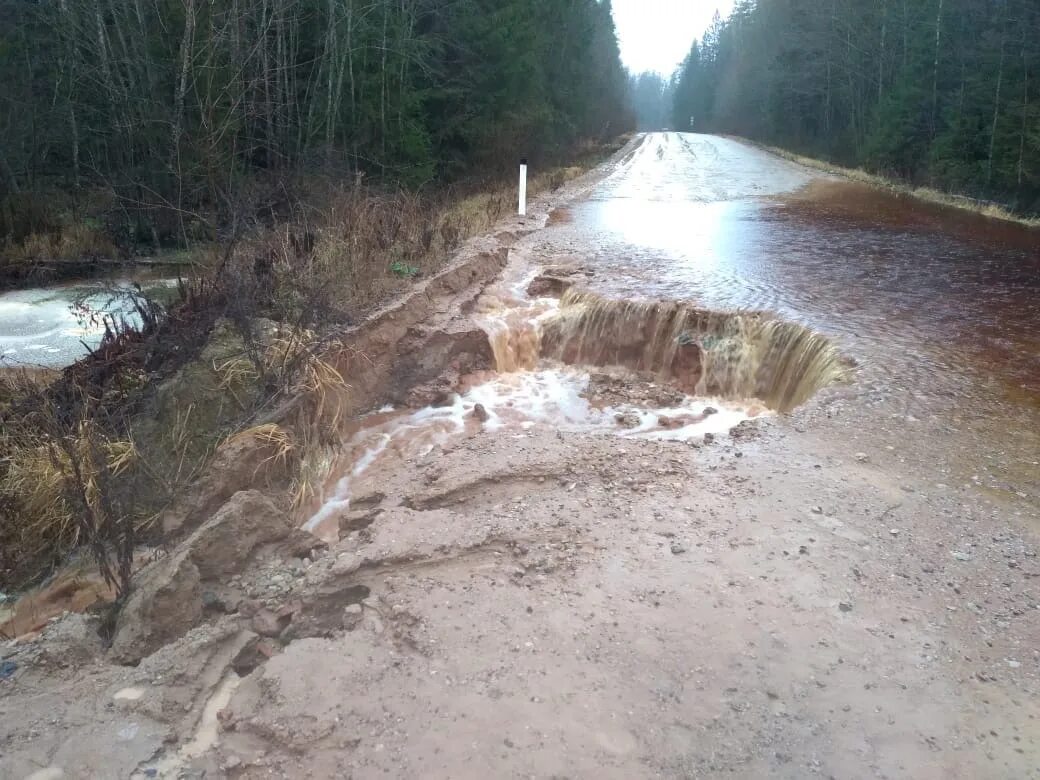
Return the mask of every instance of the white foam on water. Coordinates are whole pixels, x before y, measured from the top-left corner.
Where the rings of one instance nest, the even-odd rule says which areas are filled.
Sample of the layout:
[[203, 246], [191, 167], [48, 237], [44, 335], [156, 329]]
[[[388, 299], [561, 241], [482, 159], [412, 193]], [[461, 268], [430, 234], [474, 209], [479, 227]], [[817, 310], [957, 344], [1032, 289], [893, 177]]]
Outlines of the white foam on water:
[[[585, 396], [591, 378], [587, 372], [575, 367], [547, 366], [540, 358], [540, 334], [543, 321], [556, 315], [562, 304], [557, 298], [530, 298], [526, 290], [541, 271], [536, 269], [507, 279], [484, 291], [476, 311], [494, 352], [498, 374], [454, 397], [449, 405], [395, 414], [392, 406], [384, 406], [344, 445], [344, 462], [351, 465], [304, 528], [334, 542], [339, 530], [334, 517], [350, 509], [350, 493], [357, 479], [386, 458], [415, 462], [455, 439], [481, 431], [526, 431], [539, 429], [646, 439], [685, 441], [711, 435], [724, 435], [746, 419], [768, 413], [758, 401], [739, 403], [686, 396], [676, 407], [646, 408], [630, 404], [602, 407], [591, 404]], [[485, 419], [479, 422], [474, 409], [481, 405]]]
[[[723, 435], [743, 421], [762, 413], [760, 403], [745, 404], [689, 397], [676, 407], [644, 408], [629, 404], [596, 408], [582, 395], [588, 388], [589, 374], [573, 368], [553, 368], [502, 374], [455, 396], [449, 406], [428, 407], [377, 422], [358, 431], [344, 448], [352, 468], [336, 484], [331, 495], [303, 527], [310, 532], [320, 532], [326, 521], [349, 509], [351, 487], [355, 480], [391, 453], [409, 459], [419, 459], [468, 431], [524, 431], [538, 428], [632, 438], [683, 441], [700, 438], [706, 434]], [[488, 416], [481, 426], [476, 419], [474, 410], [479, 403]], [[621, 416], [628, 428], [618, 422]]]

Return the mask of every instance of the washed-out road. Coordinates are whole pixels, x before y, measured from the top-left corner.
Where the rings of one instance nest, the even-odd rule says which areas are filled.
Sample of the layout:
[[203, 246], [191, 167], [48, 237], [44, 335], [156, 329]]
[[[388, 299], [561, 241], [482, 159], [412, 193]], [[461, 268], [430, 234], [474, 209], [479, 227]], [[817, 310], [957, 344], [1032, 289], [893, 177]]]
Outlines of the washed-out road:
[[[312, 561], [268, 560], [235, 584], [252, 597], [302, 598], [336, 578], [358, 589], [347, 630], [294, 639], [243, 678], [222, 678], [204, 628], [130, 669], [96, 661], [88, 672], [31, 672], [0, 688], [0, 775], [12, 778], [59, 767], [68, 777], [137, 776], [320, 777], [548, 777], [1040, 778], [1040, 403], [1037, 233], [880, 192], [796, 165], [732, 139], [671, 132], [640, 137], [600, 170], [533, 205], [530, 218], [509, 221], [510, 261], [501, 278], [457, 314], [487, 328], [496, 341], [500, 372], [467, 380], [451, 409], [386, 412], [356, 435], [326, 509], [309, 527], [330, 535], [330, 551]], [[563, 367], [545, 357], [548, 322], [591, 300], [632, 302], [640, 313], [679, 300], [711, 312], [762, 311], [825, 337], [840, 356], [842, 370], [785, 415], [745, 397], [677, 398], [665, 379], [603, 365]], [[779, 375], [815, 370], [792, 335], [781, 351], [741, 342], [751, 320], [730, 318], [705, 350], [725, 340], [733, 366]], [[557, 302], [526, 290], [544, 270], [591, 297]], [[616, 331], [607, 322], [558, 353], [573, 356]], [[337, 522], [336, 512], [355, 512], [356, 527]]]

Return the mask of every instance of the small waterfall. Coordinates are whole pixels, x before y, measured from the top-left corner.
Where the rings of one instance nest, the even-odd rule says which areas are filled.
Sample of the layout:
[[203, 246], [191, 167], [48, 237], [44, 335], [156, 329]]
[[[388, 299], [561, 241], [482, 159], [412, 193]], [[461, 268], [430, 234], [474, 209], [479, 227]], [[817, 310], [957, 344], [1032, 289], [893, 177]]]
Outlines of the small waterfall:
[[847, 371], [837, 350], [826, 338], [796, 323], [781, 321], [761, 313], [709, 311], [682, 302], [610, 300], [592, 293], [572, 290], [563, 295], [558, 312], [542, 321], [533, 336], [524, 332], [492, 334], [501, 371], [531, 367], [539, 355], [571, 365], [616, 366], [654, 374], [662, 380], [673, 382], [690, 394], [731, 399], [757, 399], [784, 413], [803, 403], [822, 387], [847, 378]]
[[511, 313], [506, 315], [490, 317], [483, 322], [483, 327], [487, 331], [494, 358], [496, 371], [500, 373], [512, 373], [535, 368], [539, 359], [541, 350], [541, 338], [537, 322], [516, 313]]

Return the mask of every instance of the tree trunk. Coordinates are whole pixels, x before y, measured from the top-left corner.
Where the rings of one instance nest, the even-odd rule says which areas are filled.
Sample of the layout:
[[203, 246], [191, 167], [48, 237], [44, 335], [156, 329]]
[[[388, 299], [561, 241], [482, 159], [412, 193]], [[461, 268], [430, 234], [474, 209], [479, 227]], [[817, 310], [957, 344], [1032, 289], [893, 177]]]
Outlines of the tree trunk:
[[358, 155], [358, 134], [359, 124], [357, 119], [356, 88], [354, 65], [354, 51], [353, 47], [354, 41], [354, 5], [353, 0], [347, 0], [347, 28], [346, 33], [347, 63], [349, 80], [350, 100], [350, 131], [352, 139], [353, 165], [356, 170]]
[[63, 49], [60, 68], [68, 83], [68, 93], [66, 98], [68, 102], [69, 128], [72, 148], [73, 176], [73, 186], [78, 189], [80, 182], [80, 149], [78, 127], [75, 109], [75, 103], [74, 74], [75, 64], [69, 65], [70, 59], [74, 56], [76, 49], [67, 0], [60, 0], [59, 7], [61, 14], [62, 33], [58, 36], [63, 45]]
[[265, 149], [265, 162], [268, 168], [273, 168], [275, 164], [274, 146], [276, 135], [271, 80], [271, 74], [270, 55], [268, 41], [268, 33], [271, 22], [268, 12], [268, 0], [263, 0], [261, 15], [260, 37], [259, 46], [261, 54], [261, 61], [262, 81], [264, 97], [264, 113], [266, 126]]
[[1004, 13], [1001, 24], [1001, 35], [998, 70], [995, 92], [993, 118], [987, 163], [986, 184], [987, 190], [991, 183], [997, 130], [999, 118], [1001, 93], [1005, 55], [1007, 4], [1007, 0], [1004, 0]]
[[931, 135], [933, 139], [936, 132], [937, 107], [938, 101], [938, 81], [941, 35], [941, 27], [943, 7], [944, 0], [938, 0], [938, 5], [935, 28], [936, 32], [935, 37], [935, 51], [933, 73], [933, 83], [931, 113], [930, 124]]
[[1024, 163], [1026, 139], [1028, 127], [1029, 99], [1029, 65], [1027, 52], [1025, 48], [1025, 43], [1023, 42], [1022, 56], [1023, 60], [1023, 92], [1022, 121], [1020, 135], [1020, 141], [1019, 156], [1017, 168], [1017, 183], [1020, 189], [1023, 184], [1025, 164]]
[[883, 98], [884, 76], [884, 72], [886, 49], [887, 17], [887, 0], [882, 0], [881, 24], [880, 33], [880, 51], [878, 71], [878, 104], [880, 104]]
[[7, 189], [12, 193], [18, 194], [20, 191], [17, 180], [10, 166], [6, 157], [3, 153], [2, 147], [0, 147], [0, 175], [7, 185]]
[[183, 126], [184, 103], [187, 90], [189, 69], [191, 63], [195, 26], [195, 9], [194, 0], [185, 0], [185, 22], [180, 49], [180, 57], [178, 79], [175, 94], [171, 155], [177, 157]]
[[907, 5], [907, 0], [903, 0], [903, 18], [902, 41], [902, 66], [905, 71], [908, 63], [908, 39], [909, 17]]
[[387, 133], [386, 126], [386, 116], [387, 86], [386, 73], [388, 41], [387, 35], [388, 31], [389, 4], [389, 0], [385, 0], [382, 30], [381, 65], [381, 93], [380, 110], [381, 138], [383, 158], [385, 162]]

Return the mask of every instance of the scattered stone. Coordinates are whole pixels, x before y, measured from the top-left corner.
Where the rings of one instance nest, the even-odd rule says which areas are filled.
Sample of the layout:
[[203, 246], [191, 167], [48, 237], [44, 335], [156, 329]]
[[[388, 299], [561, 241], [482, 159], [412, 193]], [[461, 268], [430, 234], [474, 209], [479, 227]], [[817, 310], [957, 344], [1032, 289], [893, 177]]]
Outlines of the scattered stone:
[[845, 612], [851, 612], [853, 608], [852, 604], [848, 602], [840, 602], [839, 607], [840, 611]]
[[472, 415], [481, 422], [487, 422], [490, 416], [483, 404], [478, 403], [473, 407]]
[[52, 621], [46, 628], [43, 635], [45, 641], [41, 642], [41, 649], [37, 659], [38, 663], [59, 667], [84, 666], [102, 656], [104, 652], [104, 644], [99, 633], [99, 621], [91, 616], [75, 613], [69, 613]]
[[383, 492], [375, 491], [361, 496], [351, 498], [350, 505], [356, 509], [371, 509], [381, 504], [387, 498]]
[[894, 536], [898, 536], [900, 534], [900, 530], [896, 528], [891, 528], [889, 531], [890, 535]]
[[616, 423], [621, 427], [628, 429], [636, 428], [640, 425], [641, 421], [638, 414], [630, 411], [631, 412], [617, 413], [615, 416]]
[[17, 663], [9, 660], [0, 662], [0, 680], [6, 679], [12, 676], [17, 671], [18, 667]]
[[813, 506], [810, 511], [814, 514], [823, 514], [823, 510], [821, 506]]
[[328, 550], [328, 544], [314, 535], [302, 529], [293, 529], [287, 539], [279, 545], [279, 551], [284, 557], [300, 559], [310, 558], [315, 559], [319, 557], [318, 553]]
[[715, 407], [708, 406], [703, 409], [702, 414], [705, 416], [710, 416], [718, 413], [718, 411]]
[[715, 435], [709, 432], [704, 434], [704, 443], [709, 444], [715, 442]]
[[681, 544], [677, 542], [671, 542], [670, 549], [673, 555], [678, 555], [682, 554], [686, 552], [686, 547]]
[[383, 511], [380, 507], [373, 508], [362, 508], [352, 509], [348, 511], [340, 518], [338, 527], [339, 531], [339, 538], [342, 539], [354, 532], [368, 528]]
[[286, 615], [280, 615], [268, 609], [265, 608], [258, 611], [252, 618], [250, 623], [252, 630], [261, 636], [272, 638], [278, 637], [291, 621], [292, 617], [291, 613]]
[[113, 696], [113, 701], [137, 701], [141, 699], [145, 693], [145, 689], [140, 687], [127, 687], [116, 692]]
[[968, 553], [960, 551], [951, 552], [952, 557], [959, 561], [972, 561], [972, 556]]
[[231, 661], [231, 666], [234, 672], [241, 677], [245, 677], [262, 664], [280, 652], [281, 648], [269, 639], [263, 639], [259, 637], [252, 637], [242, 648]]
[[204, 609], [227, 614], [235, 613], [244, 599], [242, 592], [236, 589], [218, 584], [214, 584], [202, 591], [202, 603]]
[[370, 589], [363, 585], [351, 584], [347, 585], [331, 584], [309, 596], [300, 614], [295, 617], [292, 624], [295, 628], [295, 636], [300, 637], [326, 636], [343, 628], [349, 616], [357, 613], [347, 613], [346, 608], [352, 605], [359, 605], [370, 596]]
[[561, 278], [563, 274], [556, 274], [546, 273], [538, 276], [530, 283], [527, 289], [527, 295], [533, 298], [550, 297], [561, 297], [573, 283], [571, 279]]
[[854, 456], [857, 462], [861, 463], [865, 463], [869, 460], [869, 456], [863, 452], [857, 452]]
[[360, 557], [351, 553], [344, 553], [338, 556], [336, 560], [330, 568], [330, 574], [336, 577], [347, 576], [357, 571], [360, 567], [361, 561]]

